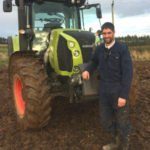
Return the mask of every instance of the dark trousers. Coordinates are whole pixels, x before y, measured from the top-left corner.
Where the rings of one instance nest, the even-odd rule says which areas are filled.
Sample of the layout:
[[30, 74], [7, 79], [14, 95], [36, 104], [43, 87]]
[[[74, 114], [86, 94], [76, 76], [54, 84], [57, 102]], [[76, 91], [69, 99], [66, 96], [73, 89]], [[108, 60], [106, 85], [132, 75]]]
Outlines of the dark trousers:
[[101, 92], [100, 90], [99, 95], [99, 104], [100, 118], [100, 122], [102, 126], [103, 126], [106, 131], [116, 133], [122, 136], [126, 136], [130, 133], [131, 127], [129, 119], [129, 107], [128, 100], [124, 107], [118, 107], [118, 102], [119, 92], [116, 92], [118, 91], [112, 93], [108, 92]]

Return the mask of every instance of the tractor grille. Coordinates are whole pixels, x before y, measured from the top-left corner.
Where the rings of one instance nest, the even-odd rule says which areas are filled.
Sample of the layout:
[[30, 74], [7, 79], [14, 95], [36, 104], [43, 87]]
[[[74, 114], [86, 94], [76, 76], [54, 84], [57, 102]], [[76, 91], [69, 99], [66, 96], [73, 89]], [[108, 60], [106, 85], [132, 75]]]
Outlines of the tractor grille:
[[58, 59], [59, 69], [63, 71], [67, 71], [71, 72], [72, 71], [73, 63], [71, 51], [68, 49], [67, 44], [67, 40], [61, 36], [60, 37], [58, 43], [58, 51], [57, 56], [58, 54]]
[[63, 32], [75, 38], [79, 44], [82, 52], [83, 62], [85, 63], [89, 62], [90, 59], [93, 51], [93, 47], [92, 46], [95, 41], [95, 36], [94, 34], [87, 31], [65, 31]]

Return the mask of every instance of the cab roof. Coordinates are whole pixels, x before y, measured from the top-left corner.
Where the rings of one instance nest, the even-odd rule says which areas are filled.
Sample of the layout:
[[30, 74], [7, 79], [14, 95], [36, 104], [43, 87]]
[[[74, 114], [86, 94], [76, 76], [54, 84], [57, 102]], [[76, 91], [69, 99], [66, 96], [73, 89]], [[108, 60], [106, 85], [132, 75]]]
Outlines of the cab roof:
[[[54, 2], [67, 3], [65, 4], [71, 5], [75, 5], [81, 7], [83, 4], [84, 6], [84, 4], [86, 0], [24, 0], [25, 5], [26, 4], [34, 2], [40, 3], [39, 4], [45, 1]], [[19, 6], [19, 1], [21, 0], [15, 0], [16, 5]]]

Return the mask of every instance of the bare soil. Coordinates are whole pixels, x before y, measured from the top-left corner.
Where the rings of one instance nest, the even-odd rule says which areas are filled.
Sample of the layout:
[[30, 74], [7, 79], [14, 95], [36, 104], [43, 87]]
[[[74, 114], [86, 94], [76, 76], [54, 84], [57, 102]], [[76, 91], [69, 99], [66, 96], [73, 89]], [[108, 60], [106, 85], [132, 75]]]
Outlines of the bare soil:
[[[102, 128], [99, 123], [98, 100], [91, 102], [82, 103], [78, 104], [69, 104], [68, 100], [60, 97], [52, 101], [52, 118], [48, 126], [42, 129], [38, 130], [32, 130], [24, 131], [20, 128], [16, 122], [16, 118], [12, 98], [9, 91], [8, 76], [8, 69], [5, 67], [1, 67], [0, 70], [0, 150], [101, 150], [102, 145], [110, 141], [109, 136]], [[137, 68], [137, 73], [139, 76], [139, 82], [138, 80], [139, 88], [138, 93], [138, 98], [135, 105], [130, 112], [130, 116], [132, 124], [132, 130], [131, 137], [130, 150], [150, 150], [150, 61], [143, 62], [136, 62], [133, 67]]]

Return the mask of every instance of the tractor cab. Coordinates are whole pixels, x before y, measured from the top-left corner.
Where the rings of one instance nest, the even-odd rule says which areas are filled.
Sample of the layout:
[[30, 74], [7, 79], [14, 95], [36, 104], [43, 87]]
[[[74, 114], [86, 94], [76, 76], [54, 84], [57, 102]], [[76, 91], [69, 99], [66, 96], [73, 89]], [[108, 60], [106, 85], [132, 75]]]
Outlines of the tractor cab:
[[[31, 21], [32, 27], [31, 25], [32, 30], [34, 33], [33, 43], [32, 46], [32, 50], [40, 51], [46, 49], [48, 46], [50, 39], [51, 34], [54, 29], [79, 29], [81, 28], [79, 16], [79, 11], [77, 6], [75, 5], [70, 6], [65, 3], [55, 2], [49, 1], [45, 1], [42, 3], [33, 2], [31, 6], [32, 9], [31, 14], [32, 18], [31, 16], [32, 23]], [[29, 12], [28, 12], [29, 14], [31, 13]]]
[[32, 26], [33, 30], [41, 30], [39, 31], [45, 30], [49, 30], [59, 28], [80, 29], [80, 22], [78, 16], [79, 18], [78, 10], [76, 6], [67, 6], [65, 3], [51, 2], [46, 1], [41, 4], [37, 3], [36, 2], [32, 3]]
[[[85, 4], [85, 0], [32, 0], [15, 0], [15, 2], [18, 7], [19, 29], [20, 50], [34, 50], [39, 51], [44, 50], [47, 46], [50, 39], [50, 36], [53, 29], [57, 29], [61, 28], [66, 29], [79, 29], [92, 31], [90, 30], [93, 29], [92, 25], [93, 27], [94, 25], [94, 33], [95, 31], [100, 29], [99, 19], [101, 18], [101, 13], [100, 4]], [[11, 0], [4, 0], [3, 3], [3, 8], [5, 12], [11, 12], [12, 10], [12, 4]]]

